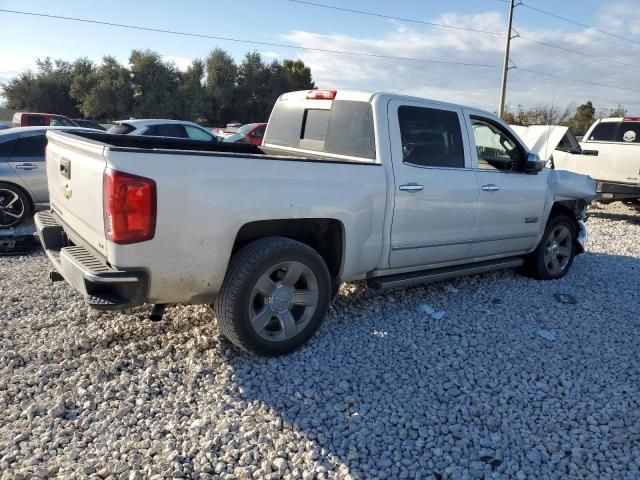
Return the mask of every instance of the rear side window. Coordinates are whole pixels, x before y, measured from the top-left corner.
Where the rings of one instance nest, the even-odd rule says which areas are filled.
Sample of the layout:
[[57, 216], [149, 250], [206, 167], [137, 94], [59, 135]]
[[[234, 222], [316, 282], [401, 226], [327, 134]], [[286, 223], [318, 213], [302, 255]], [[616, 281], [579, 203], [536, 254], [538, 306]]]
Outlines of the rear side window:
[[145, 131], [143, 135], [148, 136], [157, 136], [177, 138], [190, 138], [187, 134], [183, 125], [175, 124], [162, 124], [151, 126]]
[[325, 153], [371, 159], [375, 159], [375, 142], [372, 107], [368, 102], [333, 100], [330, 110], [312, 109], [305, 109], [298, 105], [292, 106], [289, 101], [278, 101], [271, 116], [268, 131], [267, 143], [284, 146], [312, 150]]
[[588, 140], [601, 141], [609, 141], [611, 142], [616, 141], [616, 135], [619, 123], [615, 122], [602, 122], [595, 126], [588, 139]]
[[3, 158], [6, 159], [6, 157], [10, 157], [13, 151], [15, 144], [17, 143], [16, 140], [11, 140], [9, 141], [5, 141], [0, 143], [0, 160], [1, 162]]
[[44, 161], [45, 151], [46, 145], [47, 143], [45, 135], [38, 135], [18, 139], [13, 155], [13, 157], [35, 157], [33, 161]]
[[131, 132], [136, 129], [132, 125], [124, 123], [120, 124], [116, 124], [110, 127], [107, 131], [108, 133], [117, 134], [127, 134]]
[[29, 115], [30, 116], [26, 116], [26, 126], [46, 126], [45, 118], [41, 116], [37, 116]]
[[628, 143], [640, 143], [640, 122], [621, 122], [620, 126], [616, 140], [617, 141]]
[[403, 157], [404, 162], [412, 165], [434, 167], [465, 168], [463, 144], [459, 118], [457, 112], [422, 107], [402, 106], [398, 110], [398, 116], [402, 141]]

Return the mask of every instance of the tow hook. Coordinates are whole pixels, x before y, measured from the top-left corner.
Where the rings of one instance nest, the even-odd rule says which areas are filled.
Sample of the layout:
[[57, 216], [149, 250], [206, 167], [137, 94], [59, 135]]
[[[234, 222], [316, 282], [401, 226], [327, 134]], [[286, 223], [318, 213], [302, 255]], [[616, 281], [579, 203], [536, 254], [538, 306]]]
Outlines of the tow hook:
[[49, 276], [52, 283], [55, 282], [62, 281], [65, 279], [64, 278], [59, 272], [55, 271], [50, 271]]
[[168, 305], [166, 304], [154, 304], [152, 310], [149, 315], [149, 320], [156, 322], [162, 320], [165, 310]]

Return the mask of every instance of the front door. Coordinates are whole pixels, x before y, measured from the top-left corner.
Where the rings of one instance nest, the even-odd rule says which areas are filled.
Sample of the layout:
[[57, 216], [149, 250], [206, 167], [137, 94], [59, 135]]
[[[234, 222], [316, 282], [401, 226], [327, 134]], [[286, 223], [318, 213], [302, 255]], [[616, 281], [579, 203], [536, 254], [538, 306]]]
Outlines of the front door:
[[471, 256], [477, 258], [514, 254], [519, 255], [534, 247], [537, 237], [541, 230], [547, 198], [549, 169], [544, 169], [536, 174], [524, 173], [527, 151], [505, 127], [493, 119], [467, 113], [467, 122], [470, 126], [472, 139], [475, 146], [473, 154], [478, 186], [478, 216], [474, 241], [471, 251]]
[[389, 103], [388, 111], [392, 153], [392, 162], [395, 181], [395, 198], [391, 237], [390, 267], [396, 268], [428, 266], [467, 258], [472, 240], [477, 210], [477, 187], [475, 173], [471, 167], [471, 161], [467, 130], [464, 126], [461, 108], [429, 102], [406, 102], [395, 100]]

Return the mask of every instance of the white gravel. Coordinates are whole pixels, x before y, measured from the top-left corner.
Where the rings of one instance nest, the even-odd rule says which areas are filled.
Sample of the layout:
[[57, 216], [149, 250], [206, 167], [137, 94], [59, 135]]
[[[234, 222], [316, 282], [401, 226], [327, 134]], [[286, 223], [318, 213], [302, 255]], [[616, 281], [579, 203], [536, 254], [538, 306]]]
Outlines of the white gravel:
[[[640, 479], [640, 215], [620, 204], [591, 210], [589, 252], [577, 258], [570, 275], [557, 282], [537, 282], [507, 271], [447, 283], [380, 294], [353, 283], [344, 287], [324, 326], [307, 347], [282, 359], [257, 359], [241, 353], [220, 338], [213, 313], [205, 306], [170, 307], [162, 323], [147, 321], [148, 308], [136, 309], [132, 315], [89, 313], [74, 290], [62, 283], [48, 285], [48, 261], [42, 253], [26, 257], [0, 258], [0, 478], [40, 477], [137, 479], [142, 478], [587, 478]], [[541, 330], [555, 333], [553, 342], [540, 336]]]

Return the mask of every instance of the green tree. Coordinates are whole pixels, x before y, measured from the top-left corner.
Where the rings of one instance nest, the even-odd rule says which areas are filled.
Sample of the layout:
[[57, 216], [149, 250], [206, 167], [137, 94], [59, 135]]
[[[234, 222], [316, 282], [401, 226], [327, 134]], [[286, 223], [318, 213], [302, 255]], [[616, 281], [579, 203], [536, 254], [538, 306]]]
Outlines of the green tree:
[[7, 100], [7, 106], [12, 109], [21, 110], [37, 111], [60, 114], [77, 117], [78, 113], [75, 100], [70, 96], [70, 88], [73, 76], [73, 68], [70, 63], [62, 60], [53, 61], [49, 58], [36, 60], [37, 70], [24, 72], [14, 79], [2, 86], [3, 94]]
[[79, 108], [86, 117], [104, 120], [115, 120], [123, 118], [129, 115], [133, 107], [133, 91], [129, 70], [122, 66], [113, 56], [104, 56], [101, 66], [89, 73], [75, 76], [71, 89], [72, 94], [79, 104]]
[[215, 125], [223, 125], [228, 121], [232, 119], [235, 114], [234, 104], [235, 100], [235, 94], [238, 71], [237, 66], [232, 57], [222, 49], [214, 49], [205, 60], [206, 80], [206, 96], [205, 115], [208, 121]]
[[163, 61], [159, 54], [150, 50], [133, 50], [130, 57], [130, 65], [134, 95], [134, 116], [141, 118], [174, 118], [179, 107], [178, 100], [179, 74], [174, 64]]
[[178, 91], [179, 102], [177, 114], [180, 118], [199, 119], [203, 117], [206, 109], [206, 94], [205, 89], [202, 83], [205, 68], [203, 61], [199, 59], [195, 59], [185, 72], [179, 72], [179, 86]]
[[573, 117], [568, 120], [566, 124], [572, 131], [576, 135], [584, 135], [588, 129], [593, 123], [595, 120], [595, 109], [591, 101], [588, 101], [584, 104], [578, 106]]
[[293, 90], [301, 90], [314, 89], [315, 85], [312, 79], [311, 71], [309, 67], [305, 66], [304, 62], [300, 60], [290, 60], [286, 59], [282, 61], [282, 66], [289, 75], [289, 80], [290, 82], [288, 86]]

